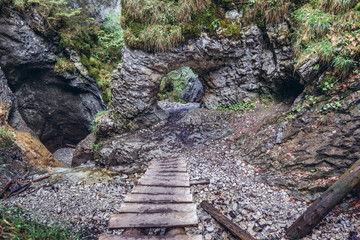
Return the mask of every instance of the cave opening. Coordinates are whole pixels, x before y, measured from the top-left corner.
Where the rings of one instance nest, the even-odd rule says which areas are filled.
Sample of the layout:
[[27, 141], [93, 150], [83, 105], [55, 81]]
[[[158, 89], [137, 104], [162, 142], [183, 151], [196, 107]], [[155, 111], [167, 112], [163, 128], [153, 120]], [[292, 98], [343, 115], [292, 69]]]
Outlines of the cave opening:
[[157, 100], [160, 107], [164, 110], [170, 113], [170, 118], [176, 117], [177, 113], [200, 107], [201, 102], [205, 92], [204, 87], [200, 80], [198, 75], [194, 73], [190, 67], [181, 67], [177, 69], [170, 72], [162, 78], [157, 96]]
[[292, 77], [294, 78], [288, 78], [290, 79], [280, 81], [275, 84], [276, 86], [277, 91], [275, 95], [278, 100], [282, 101], [288, 100], [292, 101], [297, 97], [304, 91], [305, 87], [300, 81], [300, 77], [296, 76]]
[[[8, 80], [9, 86], [16, 98], [16, 109], [25, 123], [34, 133], [50, 152], [54, 152], [58, 149], [75, 145], [87, 136], [90, 132], [90, 126], [95, 115], [99, 111], [103, 110], [101, 99], [88, 89], [73, 83], [77, 78], [68, 79], [55, 73], [52, 68], [36, 68], [33, 66], [21, 66], [21, 69], [5, 69], [4, 72]], [[16, 123], [18, 117], [13, 114], [12, 122]]]

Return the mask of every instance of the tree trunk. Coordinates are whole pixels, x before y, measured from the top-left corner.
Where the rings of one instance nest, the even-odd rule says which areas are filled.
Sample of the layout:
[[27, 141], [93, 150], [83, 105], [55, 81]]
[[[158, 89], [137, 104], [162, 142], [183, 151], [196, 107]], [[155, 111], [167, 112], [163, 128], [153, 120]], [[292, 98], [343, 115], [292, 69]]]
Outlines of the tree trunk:
[[338, 203], [360, 183], [360, 160], [358, 160], [351, 168], [342, 175], [340, 179], [336, 182], [318, 199], [314, 203], [288, 228], [286, 233], [289, 238], [296, 239], [301, 238], [309, 234], [312, 230]]

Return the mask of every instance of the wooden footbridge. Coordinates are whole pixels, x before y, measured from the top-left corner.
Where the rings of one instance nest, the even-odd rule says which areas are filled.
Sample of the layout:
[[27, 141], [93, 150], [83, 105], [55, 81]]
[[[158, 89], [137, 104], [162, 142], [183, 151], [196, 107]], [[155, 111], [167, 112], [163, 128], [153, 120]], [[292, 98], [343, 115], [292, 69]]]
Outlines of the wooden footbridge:
[[[141, 177], [138, 183], [133, 189], [131, 193], [126, 196], [124, 202], [121, 206], [119, 214], [110, 216], [109, 229], [133, 229], [156, 228], [171, 228], [190, 227], [198, 225], [198, 220], [196, 212], [196, 206], [193, 202], [193, 198], [190, 192], [190, 183], [185, 158], [180, 157], [178, 158], [152, 160], [148, 169], [145, 174]], [[199, 235], [169, 234], [165, 236], [127, 235], [100, 235], [99, 240], [156, 240], [160, 239], [165, 240], [201, 240], [203, 236]]]

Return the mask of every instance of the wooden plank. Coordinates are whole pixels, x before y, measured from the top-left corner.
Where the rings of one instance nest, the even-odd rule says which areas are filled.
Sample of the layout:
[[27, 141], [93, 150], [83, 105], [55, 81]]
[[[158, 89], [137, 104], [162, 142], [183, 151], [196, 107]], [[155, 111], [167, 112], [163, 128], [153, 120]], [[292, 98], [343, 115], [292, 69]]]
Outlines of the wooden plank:
[[171, 159], [167, 160], [159, 160], [161, 161], [157, 160], [154, 160], [149, 163], [163, 163], [161, 164], [166, 163], [175, 163], [179, 162], [186, 163], [186, 161], [179, 159]]
[[158, 174], [173, 173], [187, 173], [187, 169], [176, 169], [160, 168], [151, 168], [147, 170], [146, 173], [149, 174], [160, 173]]
[[159, 168], [183, 168], [187, 169], [187, 166], [182, 164], [178, 164], [166, 165], [162, 165], [156, 164], [158, 165], [153, 164], [155, 165], [149, 165], [148, 169]]
[[196, 212], [172, 212], [168, 213], [130, 213], [118, 214], [110, 216], [109, 227], [111, 229], [117, 229], [124, 228], [122, 229], [131, 228], [150, 228], [154, 227], [158, 228], [175, 227], [180, 227], [197, 226], [198, 222]]
[[159, 212], [157, 213], [164, 212], [196, 212], [196, 205], [192, 203], [168, 204], [160, 204], [138, 203], [128, 203], [124, 202], [121, 206], [119, 210], [120, 213], [152, 213]]
[[133, 202], [144, 203], [192, 203], [193, 199], [192, 195], [178, 195], [160, 194], [156, 195], [144, 194], [129, 194], [125, 196], [125, 198], [124, 202], [130, 202], [135, 203]]
[[132, 191], [132, 194], [144, 193], [151, 194], [163, 194], [176, 195], [174, 194], [183, 195], [190, 194], [190, 188], [188, 187], [168, 187], [152, 186], [148, 186], [138, 185], [134, 187]]
[[166, 236], [136, 236], [108, 235], [102, 234], [99, 236], [99, 240], [202, 240], [202, 235], [186, 235]]
[[171, 181], [177, 181], [175, 180], [182, 181], [189, 181], [189, 178], [187, 177], [180, 176], [182, 177], [176, 176], [161, 176], [151, 175], [147, 176], [143, 175], [145, 176], [141, 177], [141, 180], [146, 181], [154, 180]]
[[183, 180], [176, 180], [155, 179], [151, 179], [145, 178], [143, 179], [141, 178], [138, 183], [138, 184], [148, 186], [165, 186], [184, 187], [189, 187], [190, 185], [189, 179]]
[[173, 167], [157, 166], [150, 166], [149, 165], [148, 170], [163, 171], [163, 172], [166, 171], [172, 171], [183, 172], [187, 172], [187, 168], [185, 167]]
[[149, 172], [151, 173], [146, 173], [142, 176], [161, 176], [165, 177], [174, 176], [190, 178], [188, 173], [182, 172], [169, 172], [171, 173], [163, 172]]
[[183, 162], [174, 162], [164, 163], [160, 163], [156, 162], [156, 163], [153, 162], [148, 165], [150, 166], [165, 166], [178, 165], [187, 166], [187, 164]]

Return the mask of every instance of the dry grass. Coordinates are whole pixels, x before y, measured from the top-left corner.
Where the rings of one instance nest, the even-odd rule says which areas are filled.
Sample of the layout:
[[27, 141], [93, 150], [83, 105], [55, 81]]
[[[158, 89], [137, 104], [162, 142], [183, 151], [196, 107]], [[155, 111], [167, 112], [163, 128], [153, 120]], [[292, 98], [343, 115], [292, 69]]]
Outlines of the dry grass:
[[259, 0], [254, 0], [252, 4], [246, 9], [245, 14], [245, 21], [248, 23], [258, 21], [260, 20], [265, 22], [266, 23], [274, 24], [282, 22], [285, 20], [286, 16], [289, 16], [289, 11], [291, 3], [291, 1], [287, 0], [271, 0], [267, 1]]
[[176, 1], [149, 0], [122, 0], [122, 5], [127, 14], [133, 21], [141, 23], [154, 24], [167, 24], [183, 22], [187, 22], [191, 21], [191, 17], [196, 11], [200, 11], [204, 9], [212, 0], [187, 0], [175, 2]]

